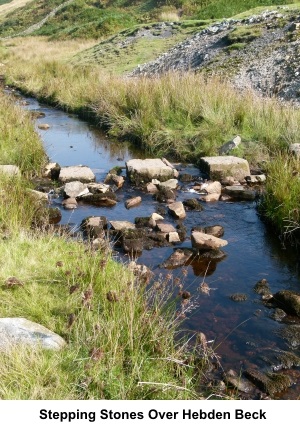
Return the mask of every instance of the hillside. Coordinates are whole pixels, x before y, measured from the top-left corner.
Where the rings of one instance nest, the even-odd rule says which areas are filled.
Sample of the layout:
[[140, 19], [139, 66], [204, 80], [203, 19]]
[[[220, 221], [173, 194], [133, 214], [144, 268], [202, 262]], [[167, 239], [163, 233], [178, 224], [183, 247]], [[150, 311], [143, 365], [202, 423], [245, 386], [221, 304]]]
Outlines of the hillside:
[[[269, 7], [291, 3], [291, 0], [250, 0], [246, 2], [239, 0], [199, 0], [195, 1], [189, 0], [150, 0], [144, 1], [136, 0], [132, 1], [126, 0], [71, 0], [67, 1], [57, 0], [40, 0], [34, 1], [14, 0], [0, 3], [0, 37], [14, 36], [23, 33], [28, 34], [27, 30], [32, 27], [31, 33], [35, 35], [45, 35], [56, 39], [75, 38], [73, 37], [97, 39], [114, 33], [123, 29], [131, 27], [137, 24], [143, 24], [157, 21], [162, 22], [166, 21], [175, 22], [190, 19], [220, 19], [230, 17], [258, 6]], [[53, 13], [57, 7], [57, 12]]]

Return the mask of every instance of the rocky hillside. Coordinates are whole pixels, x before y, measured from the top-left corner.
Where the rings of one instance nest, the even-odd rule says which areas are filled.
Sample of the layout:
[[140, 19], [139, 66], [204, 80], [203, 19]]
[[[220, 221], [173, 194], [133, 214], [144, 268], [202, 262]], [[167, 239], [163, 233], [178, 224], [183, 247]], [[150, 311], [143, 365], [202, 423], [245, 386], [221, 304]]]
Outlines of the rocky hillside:
[[161, 55], [153, 61], [139, 66], [131, 72], [129, 76], [150, 76], [157, 75], [171, 71], [182, 72], [188, 71], [203, 72], [210, 74], [219, 72], [229, 77], [238, 88], [252, 88], [263, 95], [276, 96], [282, 100], [290, 100], [300, 105], [300, 14], [297, 10], [286, 12], [282, 10], [267, 12], [244, 19], [237, 20], [229, 19], [207, 27]]

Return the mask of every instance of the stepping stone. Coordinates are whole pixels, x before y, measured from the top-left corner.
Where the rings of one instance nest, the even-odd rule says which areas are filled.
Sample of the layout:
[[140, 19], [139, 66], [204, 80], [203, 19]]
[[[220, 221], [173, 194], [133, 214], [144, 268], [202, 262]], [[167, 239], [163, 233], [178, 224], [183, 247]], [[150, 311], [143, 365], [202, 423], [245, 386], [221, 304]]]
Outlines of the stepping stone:
[[225, 178], [229, 176], [233, 176], [237, 181], [243, 181], [245, 177], [250, 175], [250, 170], [249, 165], [247, 160], [238, 157], [230, 156], [216, 156], [214, 157], [204, 157], [200, 159], [199, 166], [200, 170], [205, 173], [209, 175], [210, 179], [222, 182]]

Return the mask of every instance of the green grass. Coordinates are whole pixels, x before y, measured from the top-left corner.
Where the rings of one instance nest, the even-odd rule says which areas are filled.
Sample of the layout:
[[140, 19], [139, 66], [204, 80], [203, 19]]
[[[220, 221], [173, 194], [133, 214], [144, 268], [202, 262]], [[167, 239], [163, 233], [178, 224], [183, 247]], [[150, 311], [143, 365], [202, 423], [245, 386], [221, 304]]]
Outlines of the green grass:
[[[68, 342], [64, 350], [53, 352], [23, 348], [9, 354], [2, 352], [0, 363], [0, 397], [7, 399], [175, 399], [198, 398], [192, 386], [193, 376], [183, 362], [187, 352], [174, 342], [174, 332], [178, 329], [173, 310], [165, 307], [169, 296], [165, 288], [147, 291], [136, 283], [127, 271], [111, 259], [109, 254], [90, 253], [83, 244], [52, 236], [35, 237], [28, 234], [20, 234], [0, 243], [1, 262], [0, 281], [1, 317], [23, 317], [41, 324], [61, 335]], [[23, 287], [5, 288], [5, 280], [11, 276], [15, 276], [23, 282]], [[108, 300], [109, 292], [113, 292], [116, 301]], [[71, 314], [75, 316], [73, 326], [69, 324]], [[78, 289], [71, 294], [69, 289], [75, 285]], [[91, 298], [86, 301], [82, 298], [90, 292]], [[141, 381], [149, 384], [140, 385]]]
[[37, 135], [33, 133], [34, 128], [29, 114], [24, 111], [21, 107], [13, 109], [10, 109], [10, 107], [12, 100], [0, 93], [0, 133], [1, 137], [0, 142], [0, 164], [13, 164], [17, 165], [25, 176], [30, 177], [40, 173], [42, 167], [45, 162], [46, 156], [42, 145]]
[[227, 39], [229, 44], [244, 43], [248, 43], [261, 36], [262, 34], [262, 28], [256, 25], [252, 25], [254, 26], [245, 26], [238, 27], [233, 30], [227, 35]]
[[300, 205], [299, 201], [300, 185], [299, 177], [300, 159], [285, 152], [277, 153], [272, 159], [272, 162], [267, 164], [267, 173], [268, 177], [265, 192], [260, 204], [259, 210], [263, 217], [270, 223], [275, 226], [278, 231], [282, 233], [283, 239], [290, 239], [295, 237], [295, 233], [299, 239], [300, 219]]

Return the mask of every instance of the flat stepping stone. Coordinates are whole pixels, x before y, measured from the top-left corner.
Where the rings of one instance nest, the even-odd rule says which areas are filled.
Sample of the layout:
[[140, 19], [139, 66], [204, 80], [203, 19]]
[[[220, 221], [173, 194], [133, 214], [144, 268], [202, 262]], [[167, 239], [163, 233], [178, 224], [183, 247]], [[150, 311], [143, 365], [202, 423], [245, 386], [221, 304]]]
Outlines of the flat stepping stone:
[[136, 185], [145, 184], [149, 182], [153, 179], [157, 179], [161, 181], [166, 181], [174, 177], [174, 171], [171, 167], [167, 165], [160, 159], [133, 159], [126, 162], [126, 167], [127, 175], [132, 183]]
[[60, 171], [59, 178], [60, 181], [64, 182], [79, 181], [84, 182], [86, 183], [95, 181], [95, 175], [89, 167], [85, 166], [70, 166], [68, 167], [62, 167]]
[[200, 159], [199, 166], [200, 170], [205, 173], [209, 175], [210, 179], [213, 180], [222, 182], [225, 178], [229, 176], [233, 176], [237, 181], [243, 181], [245, 177], [250, 175], [250, 170], [249, 165], [247, 160], [238, 157], [232, 156], [217, 156], [213, 157], [204, 157]]

